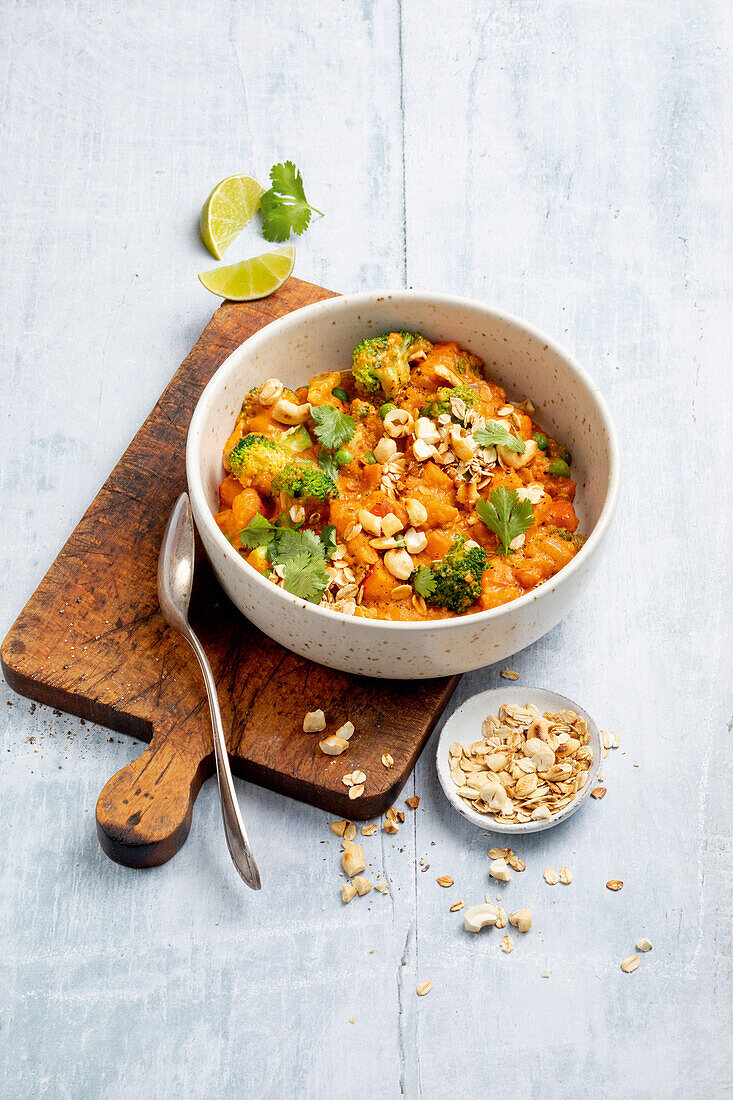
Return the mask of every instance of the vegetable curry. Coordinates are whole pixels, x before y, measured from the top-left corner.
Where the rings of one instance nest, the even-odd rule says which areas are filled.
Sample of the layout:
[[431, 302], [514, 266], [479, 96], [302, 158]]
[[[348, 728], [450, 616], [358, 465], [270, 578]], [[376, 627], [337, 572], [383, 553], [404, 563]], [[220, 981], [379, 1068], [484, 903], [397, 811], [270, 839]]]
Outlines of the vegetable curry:
[[508, 402], [504, 389], [486, 377], [481, 359], [453, 342], [431, 343], [420, 335], [398, 332], [363, 340], [354, 351], [352, 369], [322, 373], [294, 392], [273, 377], [247, 394], [222, 457], [227, 474], [220, 487], [220, 511], [215, 518], [222, 532], [255, 569], [288, 592], [341, 612], [367, 618], [419, 621], [469, 614], [511, 602], [551, 578], [573, 558], [583, 543], [573, 505], [576, 487], [570, 473], [571, 453], [534, 423], [532, 402]]

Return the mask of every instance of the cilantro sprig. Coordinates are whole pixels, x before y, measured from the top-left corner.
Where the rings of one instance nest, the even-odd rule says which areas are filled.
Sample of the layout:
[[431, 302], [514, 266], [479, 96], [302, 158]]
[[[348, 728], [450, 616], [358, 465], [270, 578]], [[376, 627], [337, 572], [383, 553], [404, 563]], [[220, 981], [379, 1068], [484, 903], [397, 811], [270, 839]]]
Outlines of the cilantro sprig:
[[261, 195], [260, 204], [262, 215], [262, 228], [265, 239], [271, 242], [283, 242], [289, 239], [291, 233], [302, 234], [308, 227], [312, 212], [323, 216], [321, 211], [310, 205], [306, 199], [301, 174], [292, 161], [287, 161], [273, 166], [270, 172], [272, 187]]
[[318, 455], [318, 466], [336, 483], [340, 473], [340, 469], [332, 454], [325, 450], [321, 450]]
[[413, 580], [413, 586], [416, 593], [423, 598], [429, 598], [432, 594], [435, 588], [436, 583], [432, 569], [428, 566], [421, 566], [414, 575]]
[[278, 566], [282, 579], [282, 585], [285, 590], [310, 602], [319, 603], [329, 582], [325, 567], [326, 561], [331, 558], [335, 549], [335, 528], [328, 524], [319, 537], [315, 532], [305, 529], [279, 526], [257, 514], [239, 534], [241, 545], [249, 549], [264, 547], [266, 554], [273, 566]]
[[476, 512], [484, 523], [500, 540], [499, 552], [506, 557], [512, 552], [510, 544], [518, 536], [526, 532], [534, 521], [533, 508], [529, 500], [520, 500], [516, 490], [509, 491], [503, 487], [491, 492], [489, 501], [478, 500], [475, 506]]
[[342, 447], [351, 440], [356, 430], [356, 426], [354, 418], [329, 405], [312, 406], [311, 415], [316, 424], [315, 434], [322, 446], [331, 450], [336, 450]]
[[498, 445], [516, 453], [523, 454], [526, 450], [524, 441], [513, 434], [505, 427], [497, 421], [489, 420], [484, 427], [478, 428], [473, 434], [476, 441], [484, 448]]

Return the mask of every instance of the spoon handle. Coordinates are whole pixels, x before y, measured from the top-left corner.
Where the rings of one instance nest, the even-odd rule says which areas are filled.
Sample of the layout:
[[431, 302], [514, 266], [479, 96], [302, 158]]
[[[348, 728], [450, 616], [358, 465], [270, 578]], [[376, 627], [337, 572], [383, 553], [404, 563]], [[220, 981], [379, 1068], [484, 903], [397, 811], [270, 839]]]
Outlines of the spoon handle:
[[212, 671], [207, 656], [196, 635], [189, 629], [185, 636], [198, 658], [205, 684], [210, 708], [217, 773], [224, 829], [231, 858], [241, 878], [251, 888], [258, 891], [261, 887], [260, 875], [247, 836], [235, 791], [229, 763], [217, 691]]

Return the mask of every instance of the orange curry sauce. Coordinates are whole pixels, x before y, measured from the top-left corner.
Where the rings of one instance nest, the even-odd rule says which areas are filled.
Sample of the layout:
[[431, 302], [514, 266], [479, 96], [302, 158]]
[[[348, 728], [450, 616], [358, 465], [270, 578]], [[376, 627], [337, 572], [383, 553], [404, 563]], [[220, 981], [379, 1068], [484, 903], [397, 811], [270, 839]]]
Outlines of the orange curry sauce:
[[[312, 442], [297, 454], [297, 460], [318, 460], [317, 425], [306, 407], [328, 405], [354, 418], [355, 431], [346, 445], [348, 462], [340, 467], [336, 481], [338, 496], [324, 503], [316, 499], [295, 500], [273, 490], [267, 478], [227, 476], [221, 483], [218, 525], [234, 546], [255, 514], [319, 534], [327, 524], [334, 525], [338, 552], [326, 569], [332, 582], [320, 602], [361, 617], [413, 621], [454, 617], [455, 612], [431, 605], [415, 589], [415, 577], [421, 566], [433, 566], [449, 552], [457, 535], [486, 551], [486, 563], [472, 604], [459, 613], [468, 614], [502, 605], [539, 586], [568, 564], [582, 544], [573, 503], [577, 486], [569, 475], [570, 454], [531, 419], [531, 403], [508, 404], [504, 390], [485, 376], [481, 359], [451, 342], [431, 344], [420, 338], [419, 351], [409, 363], [409, 381], [390, 394], [357, 394], [353, 372], [345, 370], [321, 374], [296, 391], [283, 390], [275, 379], [248, 394], [224, 451], [224, 466], [237, 442], [252, 432], [278, 442], [306, 429]], [[477, 514], [476, 503], [503, 486], [533, 504], [532, 525], [506, 548]], [[524, 452], [476, 446], [472, 431], [489, 421], [496, 422], [524, 442]], [[388, 515], [386, 542], [399, 521], [396, 540], [403, 548], [407, 531], [412, 548], [412, 576], [395, 575], [380, 523]], [[239, 549], [253, 567], [281, 583], [261, 550]], [[449, 411], [429, 414], [438, 389], [444, 397], [447, 388]], [[453, 393], [471, 391], [471, 408]], [[389, 401], [400, 413], [385, 416], [384, 404]]]

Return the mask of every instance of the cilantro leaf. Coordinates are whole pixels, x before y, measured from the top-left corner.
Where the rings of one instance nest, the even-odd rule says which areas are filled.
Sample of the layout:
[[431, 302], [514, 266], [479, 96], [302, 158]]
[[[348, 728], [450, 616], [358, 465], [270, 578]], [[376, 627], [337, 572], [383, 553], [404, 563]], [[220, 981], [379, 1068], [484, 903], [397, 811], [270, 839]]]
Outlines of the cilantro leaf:
[[239, 532], [240, 541], [242, 546], [251, 550], [263, 546], [267, 546], [272, 542], [278, 530], [264, 517], [260, 513], [256, 513], [245, 528]]
[[323, 546], [317, 535], [309, 530], [297, 530], [285, 528], [278, 532], [270, 545], [269, 556], [273, 564], [282, 564], [301, 553], [306, 552], [324, 561], [325, 556]]
[[356, 428], [355, 422], [352, 417], [339, 411], [330, 405], [322, 405], [311, 408], [311, 415], [316, 424], [315, 434], [322, 446], [332, 450], [336, 450], [342, 447], [353, 438]]
[[316, 556], [305, 550], [296, 554], [283, 563], [281, 569], [283, 575], [282, 586], [288, 592], [314, 603], [319, 603], [329, 582], [322, 555]]
[[320, 536], [320, 540], [323, 546], [326, 560], [330, 561], [336, 549], [336, 530], [335, 525], [329, 525], [324, 526]]
[[340, 468], [331, 454], [324, 450], [321, 450], [318, 456], [318, 466], [336, 483], [339, 476]]
[[274, 165], [270, 172], [270, 178], [273, 186], [260, 197], [263, 235], [269, 242], [285, 242], [293, 232], [300, 235], [307, 229], [312, 212], [323, 215], [308, 203], [305, 195], [301, 174], [291, 160]]
[[484, 523], [500, 540], [500, 551], [506, 558], [512, 551], [510, 545], [514, 538], [527, 531], [534, 521], [533, 509], [529, 500], [519, 500], [516, 490], [509, 491], [503, 487], [491, 492], [489, 501], [478, 500], [475, 506], [476, 512]]
[[424, 598], [430, 597], [434, 591], [436, 582], [432, 570], [429, 566], [421, 566], [416, 572], [413, 579], [413, 585], [416, 593]]
[[526, 448], [523, 440], [514, 435], [500, 423], [496, 421], [489, 420], [484, 427], [478, 429], [472, 434], [480, 446], [487, 448], [491, 446], [500, 445], [513, 452], [523, 454]]

